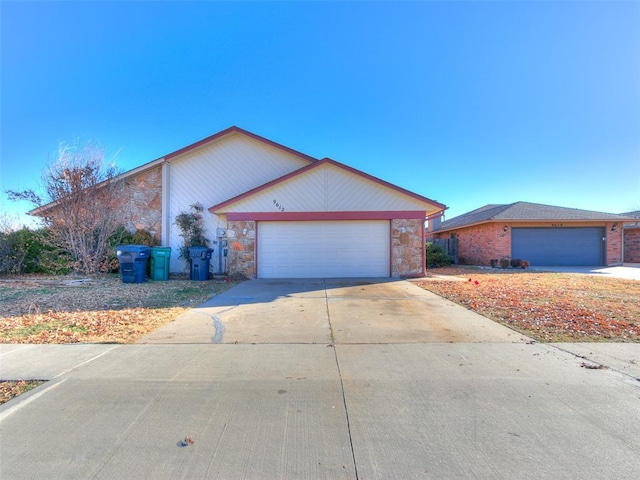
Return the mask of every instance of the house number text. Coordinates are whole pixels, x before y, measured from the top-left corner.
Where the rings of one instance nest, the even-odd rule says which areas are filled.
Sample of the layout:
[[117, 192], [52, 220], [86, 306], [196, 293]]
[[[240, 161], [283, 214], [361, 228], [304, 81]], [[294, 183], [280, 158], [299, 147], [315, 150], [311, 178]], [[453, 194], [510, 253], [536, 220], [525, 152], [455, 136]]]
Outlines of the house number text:
[[563, 224], [561, 223], [557, 223], [555, 224], [551, 224], [551, 227], [563, 227]]
[[285, 209], [276, 199], [273, 199], [273, 203], [278, 210], [284, 213]]

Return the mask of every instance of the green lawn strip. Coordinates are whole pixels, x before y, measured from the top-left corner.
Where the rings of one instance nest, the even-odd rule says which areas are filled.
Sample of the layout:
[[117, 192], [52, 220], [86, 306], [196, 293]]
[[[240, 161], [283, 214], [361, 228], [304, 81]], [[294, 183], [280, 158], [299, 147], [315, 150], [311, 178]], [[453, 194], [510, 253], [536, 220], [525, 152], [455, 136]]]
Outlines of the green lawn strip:
[[0, 338], [12, 339], [17, 337], [21, 338], [25, 338], [38, 335], [44, 331], [53, 332], [58, 332], [63, 331], [67, 332], [84, 334], [89, 330], [85, 327], [66, 323], [59, 321], [52, 321], [32, 325], [15, 328], [1, 333]]

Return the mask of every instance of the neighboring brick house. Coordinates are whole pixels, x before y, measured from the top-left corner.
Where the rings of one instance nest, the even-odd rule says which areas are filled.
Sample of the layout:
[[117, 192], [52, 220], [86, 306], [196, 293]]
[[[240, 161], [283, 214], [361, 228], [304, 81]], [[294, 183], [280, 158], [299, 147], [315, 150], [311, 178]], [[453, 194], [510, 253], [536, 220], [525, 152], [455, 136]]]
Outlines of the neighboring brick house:
[[634, 218], [637, 220], [630, 222], [625, 222], [624, 227], [624, 234], [623, 238], [624, 244], [624, 263], [640, 263], [640, 211], [634, 211], [621, 214], [621, 215]]
[[533, 265], [620, 265], [623, 261], [623, 224], [632, 219], [627, 216], [524, 202], [516, 202], [511, 204], [487, 205], [444, 222], [430, 221], [427, 239], [450, 239], [457, 244], [458, 263], [478, 265], [490, 265], [491, 261], [505, 258], [527, 260]]
[[214, 250], [211, 262], [213, 273], [236, 273], [250, 277], [385, 277], [420, 276], [425, 274], [424, 223], [428, 216], [440, 214], [446, 206], [329, 159], [319, 160], [236, 127], [232, 127], [122, 174], [127, 188], [122, 200], [128, 229], [145, 228], [156, 236], [164, 246], [172, 247], [170, 272], [185, 271], [185, 262], [176, 255], [183, 239], [174, 223], [178, 213], [189, 211], [191, 204], [199, 203], [210, 211], [205, 216], [206, 233]]

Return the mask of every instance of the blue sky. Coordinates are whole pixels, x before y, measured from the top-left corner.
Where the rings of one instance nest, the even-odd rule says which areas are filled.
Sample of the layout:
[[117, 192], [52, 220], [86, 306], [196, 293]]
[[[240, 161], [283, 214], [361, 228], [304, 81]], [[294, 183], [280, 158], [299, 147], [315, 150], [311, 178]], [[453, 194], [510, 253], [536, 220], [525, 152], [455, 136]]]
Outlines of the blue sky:
[[5, 200], [4, 189], [37, 188], [41, 170], [49, 164], [60, 142], [95, 141], [117, 158], [117, 165], [126, 170], [155, 159], [232, 125], [236, 125], [317, 158], [329, 157], [450, 206], [446, 219], [489, 203], [510, 203], [518, 200], [617, 213], [640, 208], [640, 2], [550, 2], [178, 2], [1, 2], [1, 67], [0, 208], [13, 215], [31, 208]]

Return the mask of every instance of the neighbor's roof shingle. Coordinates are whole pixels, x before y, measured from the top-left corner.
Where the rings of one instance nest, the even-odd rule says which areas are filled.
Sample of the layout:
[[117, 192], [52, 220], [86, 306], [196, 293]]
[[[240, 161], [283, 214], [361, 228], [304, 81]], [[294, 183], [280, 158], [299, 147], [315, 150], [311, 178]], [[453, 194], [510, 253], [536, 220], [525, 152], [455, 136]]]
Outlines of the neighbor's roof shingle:
[[596, 220], [605, 221], [628, 221], [630, 216], [561, 207], [525, 202], [517, 202], [503, 205], [490, 204], [441, 223], [435, 231], [447, 230], [493, 221], [551, 221], [555, 220], [570, 221], [592, 221]]

